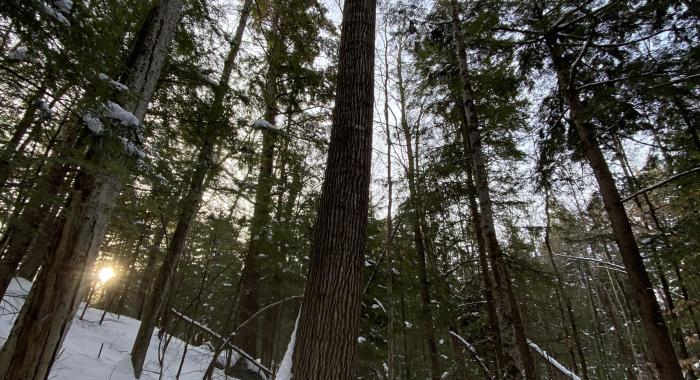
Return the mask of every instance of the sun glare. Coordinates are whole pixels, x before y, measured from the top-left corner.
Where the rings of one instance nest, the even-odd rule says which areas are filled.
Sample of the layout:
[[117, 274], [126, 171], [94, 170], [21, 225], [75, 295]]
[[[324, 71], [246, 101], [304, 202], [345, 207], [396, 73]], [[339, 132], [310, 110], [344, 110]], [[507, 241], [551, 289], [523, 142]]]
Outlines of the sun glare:
[[115, 273], [112, 267], [107, 266], [101, 269], [100, 270], [98, 274], [101, 283], [105, 283], [115, 276]]

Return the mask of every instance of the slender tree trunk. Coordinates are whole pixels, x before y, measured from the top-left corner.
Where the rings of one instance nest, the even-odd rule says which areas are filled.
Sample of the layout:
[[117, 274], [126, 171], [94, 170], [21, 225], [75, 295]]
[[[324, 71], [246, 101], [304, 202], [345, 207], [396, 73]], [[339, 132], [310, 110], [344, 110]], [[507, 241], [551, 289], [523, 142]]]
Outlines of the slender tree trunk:
[[135, 376], [139, 379], [152, 334], [159, 315], [166, 310], [166, 303], [169, 298], [170, 287], [191, 226], [199, 209], [203, 193], [205, 189], [205, 179], [211, 174], [214, 163], [214, 154], [217, 142], [228, 123], [222, 119], [224, 99], [228, 92], [230, 76], [239, 50], [244, 30], [249, 16], [251, 1], [247, 0], [241, 12], [236, 33], [230, 44], [230, 49], [225, 61], [220, 80], [214, 91], [214, 98], [207, 112], [206, 121], [207, 128], [202, 137], [203, 141], [189, 185], [187, 192], [184, 196], [181, 204], [175, 231], [171, 240], [163, 263], [154, 282], [150, 299], [146, 304], [142, 314], [142, 321], [131, 352], [131, 359]]
[[135, 265], [138, 259], [140, 251], [146, 237], [150, 230], [150, 221], [141, 227], [143, 228], [136, 243], [135, 247], [131, 253], [128, 264], [125, 269], [126, 276], [124, 278], [121, 284], [121, 288], [118, 294], [118, 301], [115, 310], [118, 315], [121, 315], [131, 288], [136, 279], [135, 272]]
[[422, 212], [416, 182], [416, 160], [417, 152], [414, 152], [412, 144], [416, 137], [408, 124], [407, 115], [407, 102], [403, 80], [402, 47], [400, 42], [397, 58], [397, 72], [401, 111], [401, 126], [406, 144], [407, 162], [407, 175], [409, 186], [409, 196], [412, 214], [412, 227], [419, 275], [421, 302], [421, 319], [424, 326], [423, 332], [429, 354], [430, 370], [431, 378], [435, 380], [439, 379], [441, 374], [439, 365], [435, 326], [431, 308], [430, 285], [428, 276], [425, 240], [421, 223], [421, 216]]
[[[63, 221], [49, 251], [46, 264], [42, 269], [0, 353], [0, 379], [44, 380], [48, 375], [51, 366], [69, 329], [86, 286], [87, 273], [91, 273], [98, 249], [104, 237], [111, 210], [121, 190], [121, 183], [115, 174], [100, 171], [88, 173], [84, 168], [79, 174]], [[155, 5], [148, 22], [144, 24], [126, 69], [124, 82], [133, 92], [135, 98], [125, 108], [133, 113], [138, 120], [142, 121], [165, 59], [166, 52], [174, 33], [182, 7], [182, 0], [163, 0]], [[88, 155], [88, 160], [99, 165], [106, 161], [102, 138], [98, 136], [96, 142]]]
[[292, 371], [294, 378], [348, 380], [352, 378], [358, 333], [362, 290], [361, 276], [367, 232], [370, 181], [371, 177], [374, 71], [374, 52], [376, 9], [376, 0], [347, 0], [344, 5], [339, 54], [336, 95], [328, 157], [316, 224], [313, 235], [311, 261], [300, 314], [294, 350]]
[[585, 380], [589, 379], [588, 372], [588, 368], [580, 337], [576, 323], [575, 315], [572, 308], [571, 301], [565, 293], [564, 282], [557, 265], [554, 259], [550, 239], [551, 224], [550, 217], [550, 196], [548, 190], [545, 199], [545, 204], [546, 224], [544, 241], [547, 253], [555, 275], [556, 281], [556, 289], [557, 297], [559, 301], [561, 309], [565, 309], [567, 318], [566, 321], [570, 324], [571, 334], [581, 366], [581, 374]]
[[[262, 260], [263, 256], [271, 256], [272, 249], [270, 229], [270, 206], [272, 199], [273, 174], [275, 131], [263, 127], [262, 132], [263, 136], [261, 158], [252, 219], [250, 225], [250, 238], [248, 251], [245, 257], [238, 318], [239, 322], [246, 321], [259, 310], [259, 292], [261, 271], [270, 271], [277, 264], [272, 256]], [[279, 34], [279, 14], [277, 10], [273, 9], [272, 31], [269, 40], [268, 54], [269, 58], [264, 97], [265, 105], [264, 120], [274, 127], [277, 114], [277, 83], [281, 69], [280, 62], [282, 50]], [[239, 348], [252, 356], [257, 358], [258, 320], [244, 326], [236, 337], [235, 341]]]
[[622, 336], [622, 327], [619, 322], [608, 293], [596, 278], [592, 278], [591, 271], [589, 266], [584, 266], [585, 276], [595, 284], [596, 291], [600, 297], [601, 302], [614, 330], [613, 332], [621, 354], [625, 364], [625, 369], [628, 379], [632, 380], [637, 378], [632, 365], [637, 363], [637, 355], [633, 352], [634, 346], [632, 342], [625, 342]]
[[[493, 275], [488, 265], [488, 260], [482, 225], [481, 216], [478, 208], [477, 199], [477, 192], [474, 184], [473, 175], [473, 169], [471, 164], [466, 164], [467, 180], [467, 189], [471, 220], [477, 245], [480, 269], [482, 273], [482, 280], [484, 284], [484, 297], [486, 301], [487, 312], [489, 320], [489, 332], [492, 346], [495, 352], [496, 366], [496, 373], [498, 377], [501, 374], [504, 361], [504, 356], [500, 331], [500, 323], [497, 311], [493, 285]], [[469, 142], [466, 125], [466, 116], [461, 107], [460, 112], [463, 118], [462, 138], [465, 154], [471, 156]]]
[[389, 120], [389, 68], [388, 45], [386, 28], [388, 20], [384, 19], [384, 38], [386, 42], [384, 48], [384, 78], [383, 82], [384, 98], [384, 119], [386, 131], [387, 151], [387, 214], [386, 219], [384, 244], [387, 268], [387, 316], [388, 320], [387, 331], [388, 355], [387, 362], [388, 371], [387, 376], [387, 380], [394, 380], [395, 376], [394, 371], [394, 323], [393, 290], [393, 264], [392, 260], [393, 228], [392, 217], [393, 195], [392, 172], [392, 145], [391, 130]]
[[570, 63], [565, 61], [558, 44], [553, 36], [547, 36], [547, 42], [561, 91], [569, 106], [570, 115], [577, 130], [583, 149], [592, 169], [601, 192], [606, 211], [610, 220], [614, 236], [624, 263], [635, 301], [639, 308], [645, 335], [650, 353], [650, 359], [662, 380], [678, 379], [683, 376], [673, 346], [670, 335], [654, 293], [651, 282], [633, 234], [630, 222], [614, 180], [604, 156], [589, 125], [585, 121], [585, 110], [570, 72]]
[[159, 253], [160, 253], [160, 248], [166, 232], [165, 227], [168, 223], [166, 222], [157, 229], [153, 240], [148, 251], [146, 264], [142, 272], [139, 282], [137, 301], [138, 299], [137, 315], [139, 320], [143, 320], [144, 307], [146, 299], [152, 290], [152, 286], [153, 282], [152, 278], [153, 274], [153, 270]]
[[534, 366], [530, 352], [521, 329], [522, 325], [517, 304], [513, 296], [510, 280], [504, 260], [502, 251], [497, 239], [494, 225], [486, 165], [481, 145], [480, 126], [475, 107], [466, 57], [466, 52], [463, 42], [464, 37], [461, 30], [458, 5], [455, 0], [451, 0], [452, 22], [453, 37], [455, 42], [455, 54], [458, 60], [461, 84], [461, 99], [465, 114], [467, 132], [463, 134], [468, 137], [469, 145], [468, 157], [472, 162], [481, 215], [481, 224], [484, 237], [485, 246], [491, 262], [494, 278], [494, 292], [500, 323], [501, 338], [503, 349], [503, 379], [519, 379], [524, 375], [529, 379], [535, 379]]
[[606, 346], [603, 337], [603, 326], [599, 314], [598, 303], [594, 297], [593, 288], [587, 275], [579, 273], [584, 280], [585, 287], [588, 291], [589, 304], [589, 308], [592, 312], [594, 324], [594, 331], [597, 354], [602, 367], [602, 371], [603, 376], [599, 376], [599, 378], [610, 379], [610, 370], [606, 352]]

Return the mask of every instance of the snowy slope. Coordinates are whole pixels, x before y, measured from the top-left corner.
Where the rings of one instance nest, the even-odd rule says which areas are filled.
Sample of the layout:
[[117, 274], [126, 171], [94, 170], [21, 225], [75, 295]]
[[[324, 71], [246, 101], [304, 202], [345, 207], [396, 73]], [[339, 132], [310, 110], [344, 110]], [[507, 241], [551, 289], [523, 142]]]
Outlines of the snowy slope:
[[[108, 313], [102, 325], [97, 324], [103, 311], [89, 308], [82, 322], [76, 316], [58, 359], [53, 367], [50, 378], [57, 380], [93, 379], [134, 380], [129, 354], [138, 329], [140, 321], [122, 315], [117, 321], [116, 316]], [[10, 331], [13, 322], [31, 286], [31, 282], [18, 278], [12, 282], [0, 307], [0, 342], [4, 342]], [[180, 379], [185, 380], [193, 379], [201, 380], [213, 354], [205, 347], [195, 347], [189, 346], [181, 374]], [[177, 338], [172, 338], [165, 355], [163, 375], [162, 379], [174, 379], [178, 369], [185, 343]], [[159, 342], [156, 329], [152, 338], [141, 380], [155, 380], [159, 378], [158, 350]], [[224, 379], [223, 373], [217, 370], [214, 379]], [[103, 345], [101, 356], [97, 358], [101, 345]], [[85, 305], [81, 305], [80, 312]]]

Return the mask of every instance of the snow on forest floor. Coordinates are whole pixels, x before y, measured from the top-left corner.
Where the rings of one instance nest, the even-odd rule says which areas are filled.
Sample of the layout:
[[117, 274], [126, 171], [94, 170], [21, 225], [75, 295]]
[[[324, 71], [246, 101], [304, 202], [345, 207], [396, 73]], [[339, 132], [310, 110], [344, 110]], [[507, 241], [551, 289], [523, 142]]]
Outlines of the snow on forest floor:
[[[115, 315], [108, 312], [102, 325], [98, 325], [102, 310], [88, 308], [82, 321], [76, 315], [58, 359], [53, 366], [49, 379], [56, 380], [94, 379], [127, 380], [135, 380], [129, 354], [141, 321], [122, 316], [118, 320]], [[17, 277], [11, 284], [0, 306], [0, 344], [4, 342], [31, 286], [31, 282]], [[205, 347], [189, 347], [180, 377], [181, 380], [201, 379], [213, 354]], [[174, 379], [180, 363], [185, 342], [173, 337], [165, 354], [162, 379]], [[158, 363], [158, 352], [159, 342], [156, 329], [151, 339], [144, 369], [141, 376], [141, 380], [155, 380], [159, 378], [160, 367]], [[224, 379], [224, 374], [216, 369], [214, 379]], [[78, 315], [82, 312], [84, 304], [81, 304]], [[102, 353], [97, 357], [102, 345]]]

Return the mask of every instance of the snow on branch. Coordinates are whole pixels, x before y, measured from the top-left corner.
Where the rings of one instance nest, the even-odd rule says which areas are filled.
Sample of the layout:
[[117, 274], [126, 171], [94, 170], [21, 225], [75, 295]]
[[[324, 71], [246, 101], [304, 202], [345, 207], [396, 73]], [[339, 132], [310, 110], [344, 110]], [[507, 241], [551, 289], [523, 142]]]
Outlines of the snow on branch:
[[267, 121], [263, 119], [258, 119], [253, 122], [252, 127], [255, 129], [266, 130], [275, 132], [280, 131], [280, 129], [274, 126], [274, 125]]
[[596, 263], [608, 267], [611, 269], [622, 272], [622, 273], [626, 273], [625, 268], [622, 266], [614, 263], [608, 262], [602, 260], [591, 258], [575, 256], [571, 256], [558, 254], [554, 254], [554, 256], [575, 260], [587, 261]]
[[695, 167], [688, 170], [674, 175], [665, 179], [655, 183], [630, 195], [622, 199], [623, 203], [628, 201], [644, 193], [648, 192], [664, 185], [670, 182], [687, 175], [700, 171], [700, 167]]
[[30, 55], [29, 52], [28, 48], [24, 47], [17, 47], [17, 48], [8, 53], [5, 57], [5, 59], [9, 61], [28, 62], [32, 60]]
[[100, 121], [98, 116], [94, 113], [88, 110], [82, 117], [83, 121], [89, 130], [96, 135], [102, 134], [104, 130], [104, 124]]
[[532, 341], [528, 339], [527, 341], [529, 346], [540, 355], [551, 365], [564, 375], [566, 377], [572, 380], [582, 380], [579, 376], [565, 367], [551, 356], [545, 351], [544, 351]]
[[107, 108], [106, 116], [120, 121], [121, 125], [129, 127], [137, 127], [140, 125], [140, 121], [130, 112], [127, 111], [117, 104], [108, 100], [106, 104]]
[[70, 26], [70, 22], [68, 20], [64, 15], [64, 14], [57, 9], [47, 4], [42, 4], [42, 8], [41, 9], [44, 14], [52, 18], [58, 22], [66, 26]]
[[[251, 371], [250, 365], [254, 366], [259, 371], [268, 376], [272, 373], [270, 370], [261, 364], [247, 353], [239, 348], [230, 343], [229, 339], [226, 339], [224, 343], [234, 351], [242, 356], [246, 361], [246, 365]], [[175, 309], [171, 308], [170, 310], [173, 314], [203, 331], [220, 340], [223, 339], [221, 335], [217, 333], [207, 326], [196, 321]]]
[[112, 79], [107, 75], [103, 73], [99, 73], [98, 75], [99, 79], [104, 81], [108, 83], [111, 87], [120, 92], [124, 92], [128, 91], [128, 87], [125, 85], [119, 82]]
[[454, 337], [460, 341], [467, 349], [480, 366], [485, 375], [489, 379], [494, 379], [490, 373], [488, 368], [482, 359], [478, 355], [474, 347], [461, 336], [453, 331], [448, 332]]

